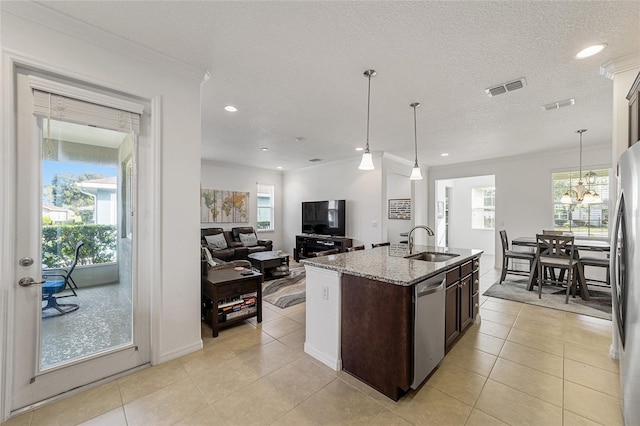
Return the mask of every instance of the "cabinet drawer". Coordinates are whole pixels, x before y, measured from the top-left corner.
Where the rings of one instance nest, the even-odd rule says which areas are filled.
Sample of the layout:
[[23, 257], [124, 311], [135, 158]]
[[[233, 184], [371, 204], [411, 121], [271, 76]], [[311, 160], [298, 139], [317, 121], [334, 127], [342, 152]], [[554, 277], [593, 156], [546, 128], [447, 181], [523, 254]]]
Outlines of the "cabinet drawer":
[[255, 292], [257, 291], [257, 287], [260, 283], [258, 277], [255, 280], [236, 282], [221, 284], [217, 286], [218, 298], [221, 299], [231, 297], [245, 293]]
[[460, 269], [459, 267], [455, 267], [446, 272], [446, 285], [449, 286], [453, 284], [459, 280], [460, 278]]
[[463, 263], [460, 268], [461, 270], [461, 276], [464, 277], [465, 277], [471, 274], [473, 267], [473, 260], [470, 260], [470, 261]]

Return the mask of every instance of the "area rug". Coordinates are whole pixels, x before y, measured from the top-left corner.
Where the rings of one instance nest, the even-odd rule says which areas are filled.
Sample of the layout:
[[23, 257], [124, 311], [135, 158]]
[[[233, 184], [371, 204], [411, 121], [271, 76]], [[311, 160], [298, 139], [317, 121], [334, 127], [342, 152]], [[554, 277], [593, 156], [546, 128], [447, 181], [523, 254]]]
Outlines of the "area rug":
[[532, 292], [527, 290], [527, 278], [505, 280], [501, 285], [497, 282], [492, 285], [483, 295], [503, 299], [561, 310], [594, 317], [611, 320], [612, 304], [611, 289], [602, 287], [589, 287], [590, 300], [585, 301], [578, 295], [574, 298], [570, 295], [568, 304], [565, 304], [566, 289], [552, 286], [543, 286], [542, 298], [538, 299], [537, 285]]
[[289, 276], [273, 280], [265, 281], [263, 284], [262, 294], [263, 300], [280, 308], [284, 308], [304, 302], [306, 299], [306, 288], [305, 267], [301, 264], [291, 262], [289, 270], [291, 271]]

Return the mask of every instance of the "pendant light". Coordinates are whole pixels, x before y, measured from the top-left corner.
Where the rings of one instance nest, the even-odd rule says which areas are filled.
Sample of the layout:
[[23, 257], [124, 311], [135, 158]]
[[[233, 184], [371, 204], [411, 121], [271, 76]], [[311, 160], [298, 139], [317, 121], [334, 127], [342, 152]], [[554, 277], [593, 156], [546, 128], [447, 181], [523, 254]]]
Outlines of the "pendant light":
[[423, 178], [421, 174], [421, 171], [418, 164], [417, 155], [417, 125], [416, 112], [416, 108], [420, 106], [420, 103], [413, 103], [409, 106], [413, 108], [414, 118], [414, 133], [415, 155], [415, 162], [409, 180], [422, 180]]
[[369, 133], [370, 111], [370, 97], [371, 77], [376, 75], [376, 71], [371, 69], [364, 72], [364, 76], [368, 78], [368, 90], [367, 113], [367, 128], [366, 145], [359, 168], [361, 170], [374, 170], [375, 168], [373, 162], [372, 155], [369, 148]]

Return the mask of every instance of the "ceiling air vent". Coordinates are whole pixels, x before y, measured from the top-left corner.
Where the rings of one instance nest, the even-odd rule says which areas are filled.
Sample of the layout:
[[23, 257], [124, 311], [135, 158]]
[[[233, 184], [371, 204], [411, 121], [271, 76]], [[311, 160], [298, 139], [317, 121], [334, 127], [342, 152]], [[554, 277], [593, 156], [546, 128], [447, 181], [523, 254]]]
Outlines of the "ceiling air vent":
[[516, 90], [523, 88], [526, 84], [525, 77], [508, 82], [485, 89], [485, 92], [491, 97], [495, 96]]
[[558, 109], [563, 107], [570, 106], [575, 104], [575, 99], [571, 98], [543, 105], [542, 108], [543, 111], [548, 111]]
[[312, 158], [314, 159], [309, 159], [310, 162], [319, 162], [323, 160], [319, 158]]

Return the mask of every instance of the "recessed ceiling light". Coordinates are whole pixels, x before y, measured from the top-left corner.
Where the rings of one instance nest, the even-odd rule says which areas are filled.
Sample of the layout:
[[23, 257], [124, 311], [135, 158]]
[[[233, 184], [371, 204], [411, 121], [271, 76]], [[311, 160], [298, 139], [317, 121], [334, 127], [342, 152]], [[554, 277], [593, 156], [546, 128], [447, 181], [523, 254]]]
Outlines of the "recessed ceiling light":
[[230, 112], [237, 112], [238, 110], [237, 108], [231, 105], [227, 105], [224, 107], [225, 111]]
[[604, 43], [600, 44], [598, 44], [590, 46], [582, 50], [576, 54], [575, 58], [580, 59], [589, 57], [594, 55], [602, 51], [607, 45]]
[[449, 153], [442, 153], [441, 155], [442, 157], [446, 157], [449, 156]]
[[283, 166], [278, 166], [275, 168], [279, 169], [283, 169]]
[[355, 147], [355, 151], [362, 151], [365, 149], [361, 147], [357, 147], [356, 149]]
[[260, 149], [263, 151], [267, 151], [270, 149], [266, 147], [264, 147]]

